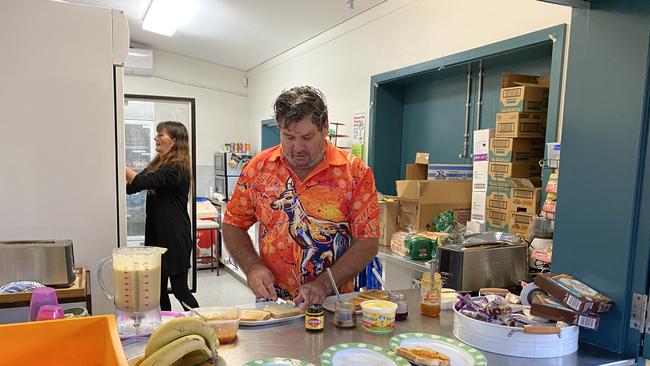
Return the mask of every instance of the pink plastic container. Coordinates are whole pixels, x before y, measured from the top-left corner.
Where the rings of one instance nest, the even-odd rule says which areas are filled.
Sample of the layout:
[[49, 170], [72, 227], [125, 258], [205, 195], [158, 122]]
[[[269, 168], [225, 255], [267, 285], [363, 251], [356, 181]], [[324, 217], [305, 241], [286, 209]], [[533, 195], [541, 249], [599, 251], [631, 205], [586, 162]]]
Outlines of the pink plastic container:
[[46, 320], [50, 320], [63, 319], [64, 316], [62, 307], [59, 305], [44, 305], [39, 308], [38, 314], [36, 318], [37, 321]]
[[58, 300], [54, 289], [49, 287], [44, 287], [42, 288], [38, 288], [33, 291], [30, 303], [29, 318], [30, 322], [36, 320], [40, 309], [44, 305], [58, 305]]

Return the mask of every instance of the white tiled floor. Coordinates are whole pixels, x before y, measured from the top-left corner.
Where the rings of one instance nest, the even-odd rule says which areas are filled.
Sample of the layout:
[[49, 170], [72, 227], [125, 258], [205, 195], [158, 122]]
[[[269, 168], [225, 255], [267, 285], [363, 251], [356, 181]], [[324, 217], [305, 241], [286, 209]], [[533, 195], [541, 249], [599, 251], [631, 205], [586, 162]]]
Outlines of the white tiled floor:
[[[236, 279], [227, 271], [222, 266], [219, 276], [207, 269], [198, 270], [197, 275], [197, 291], [194, 295], [200, 306], [229, 306], [254, 303], [255, 297], [248, 287]], [[181, 306], [174, 296], [170, 294], [172, 309], [176, 311], [182, 311]]]

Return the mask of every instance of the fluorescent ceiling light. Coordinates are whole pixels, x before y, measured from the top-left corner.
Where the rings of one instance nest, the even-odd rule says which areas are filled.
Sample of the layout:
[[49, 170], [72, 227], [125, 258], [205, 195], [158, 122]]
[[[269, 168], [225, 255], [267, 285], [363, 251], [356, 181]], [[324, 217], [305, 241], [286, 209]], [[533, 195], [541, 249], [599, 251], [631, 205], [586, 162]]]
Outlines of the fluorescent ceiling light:
[[152, 32], [158, 33], [167, 36], [171, 36], [181, 26], [187, 23], [197, 9], [198, 5], [196, 0], [152, 0], [143, 22], [143, 29]]

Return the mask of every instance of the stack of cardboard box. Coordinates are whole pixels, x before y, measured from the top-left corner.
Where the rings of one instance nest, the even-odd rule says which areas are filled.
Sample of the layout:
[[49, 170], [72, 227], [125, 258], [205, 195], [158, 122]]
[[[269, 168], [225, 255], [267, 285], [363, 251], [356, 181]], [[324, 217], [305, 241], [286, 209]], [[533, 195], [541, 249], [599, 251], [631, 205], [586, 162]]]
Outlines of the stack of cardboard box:
[[490, 139], [488, 183], [486, 192], [487, 228], [491, 231], [499, 231], [525, 235], [539, 209], [541, 178], [541, 168], [539, 161], [543, 159], [546, 124], [546, 115], [548, 100], [548, 79], [532, 76], [503, 73], [500, 100], [501, 110], [496, 116], [495, 138]]

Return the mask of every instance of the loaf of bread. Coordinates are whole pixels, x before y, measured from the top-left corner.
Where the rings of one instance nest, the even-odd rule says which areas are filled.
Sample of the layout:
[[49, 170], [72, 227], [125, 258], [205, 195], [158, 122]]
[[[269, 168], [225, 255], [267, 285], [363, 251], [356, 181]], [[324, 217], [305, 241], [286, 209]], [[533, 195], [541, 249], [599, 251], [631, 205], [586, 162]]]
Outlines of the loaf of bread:
[[253, 309], [242, 309], [240, 312], [240, 320], [245, 321], [258, 321], [267, 320], [271, 318], [271, 313], [267, 311], [263, 310]]
[[282, 318], [300, 315], [300, 311], [297, 307], [293, 307], [281, 305], [266, 305], [262, 310], [268, 311], [271, 315], [272, 318]]
[[364, 298], [370, 300], [388, 300], [388, 294], [386, 291], [380, 290], [366, 290], [368, 291], [361, 292], [359, 293], [359, 297]]
[[427, 348], [417, 347], [398, 347], [395, 349], [396, 355], [397, 354], [408, 359], [408, 360], [421, 365], [430, 366], [450, 366], [450, 358], [444, 354], [431, 350]]

